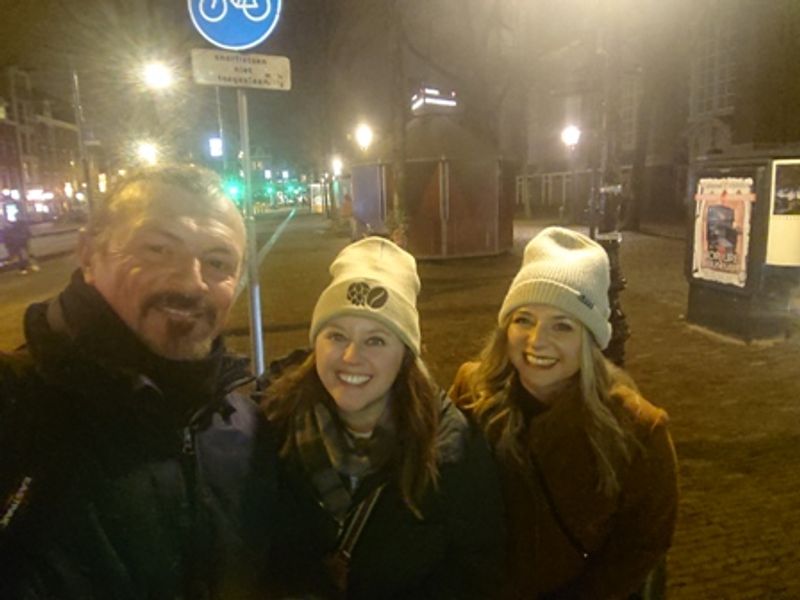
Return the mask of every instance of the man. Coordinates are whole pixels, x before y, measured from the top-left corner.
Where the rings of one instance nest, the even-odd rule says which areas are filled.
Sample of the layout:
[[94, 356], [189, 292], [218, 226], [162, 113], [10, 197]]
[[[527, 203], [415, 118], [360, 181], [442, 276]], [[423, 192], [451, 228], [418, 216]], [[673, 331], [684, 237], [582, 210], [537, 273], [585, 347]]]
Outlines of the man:
[[235, 206], [225, 197], [214, 174], [187, 165], [145, 169], [121, 181], [95, 209], [78, 245], [79, 268], [63, 292], [51, 302], [30, 305], [25, 317], [26, 346], [0, 361], [0, 598], [153, 599], [244, 598], [259, 567], [257, 544], [265, 538], [256, 521], [267, 512], [269, 455], [255, 448], [260, 415], [249, 399], [231, 392], [251, 379], [244, 362], [226, 354], [220, 335], [232, 305], [243, 264], [246, 231]]

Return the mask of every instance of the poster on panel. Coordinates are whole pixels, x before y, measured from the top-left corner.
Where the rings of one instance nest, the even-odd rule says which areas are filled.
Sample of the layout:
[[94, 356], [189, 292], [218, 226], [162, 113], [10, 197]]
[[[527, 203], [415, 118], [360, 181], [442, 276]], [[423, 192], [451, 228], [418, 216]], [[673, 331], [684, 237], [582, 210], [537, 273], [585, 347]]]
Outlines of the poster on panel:
[[785, 266], [800, 266], [800, 159], [773, 161], [770, 200], [770, 211], [767, 244], [766, 264]]
[[747, 257], [749, 245], [752, 205], [756, 198], [753, 177], [747, 175], [735, 176], [700, 178], [698, 182], [695, 197], [694, 249], [692, 271], [693, 277], [744, 288], [747, 278]]

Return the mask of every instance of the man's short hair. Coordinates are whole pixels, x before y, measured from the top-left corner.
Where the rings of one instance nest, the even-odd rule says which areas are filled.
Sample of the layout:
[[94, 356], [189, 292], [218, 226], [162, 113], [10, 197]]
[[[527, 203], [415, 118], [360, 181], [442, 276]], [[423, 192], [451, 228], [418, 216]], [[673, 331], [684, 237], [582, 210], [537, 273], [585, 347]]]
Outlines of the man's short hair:
[[[175, 187], [196, 197], [198, 213], [221, 214], [235, 206], [224, 192], [221, 180], [217, 174], [205, 168], [187, 164], [167, 164], [136, 169], [115, 182], [104, 197], [93, 206], [86, 229], [87, 233], [103, 246], [109, 241], [107, 232], [115, 224], [128, 218], [143, 207], [143, 198], [129, 195], [127, 191], [134, 189], [137, 185], [159, 183]], [[131, 199], [136, 197], [136, 203]]]

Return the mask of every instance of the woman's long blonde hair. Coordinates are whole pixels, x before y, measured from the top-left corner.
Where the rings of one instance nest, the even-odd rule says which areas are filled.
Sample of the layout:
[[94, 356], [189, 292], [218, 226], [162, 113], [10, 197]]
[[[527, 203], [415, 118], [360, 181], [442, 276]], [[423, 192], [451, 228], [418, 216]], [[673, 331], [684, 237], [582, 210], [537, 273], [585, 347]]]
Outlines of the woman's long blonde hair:
[[[436, 486], [438, 479], [438, 464], [437, 439], [440, 411], [438, 389], [433, 382], [423, 361], [407, 349], [399, 372], [392, 387], [396, 433], [395, 463], [398, 468], [398, 483], [404, 502], [417, 517], [422, 518], [420, 507], [423, 496], [430, 486]], [[265, 392], [262, 406], [268, 419], [284, 428], [284, 441], [280, 453], [284, 459], [293, 452], [295, 445], [292, 416], [296, 411], [330, 398], [317, 374], [315, 354], [313, 350], [304, 361], [275, 380]]]
[[[586, 328], [580, 325], [582, 337], [579, 378], [581, 395], [583, 400], [584, 428], [593, 451], [598, 471], [598, 488], [611, 497], [621, 489], [616, 466], [621, 461], [629, 463], [636, 442], [629, 424], [614, 411], [610, 393], [612, 384], [621, 382], [635, 390], [634, 384], [627, 375], [607, 360]], [[516, 371], [508, 357], [507, 332], [511, 319], [510, 315], [490, 335], [481, 353], [479, 366], [469, 377], [468, 384], [471, 400], [465, 407], [471, 412], [504, 462], [525, 469], [532, 467], [523, 440], [525, 420], [521, 412], [508, 398]]]

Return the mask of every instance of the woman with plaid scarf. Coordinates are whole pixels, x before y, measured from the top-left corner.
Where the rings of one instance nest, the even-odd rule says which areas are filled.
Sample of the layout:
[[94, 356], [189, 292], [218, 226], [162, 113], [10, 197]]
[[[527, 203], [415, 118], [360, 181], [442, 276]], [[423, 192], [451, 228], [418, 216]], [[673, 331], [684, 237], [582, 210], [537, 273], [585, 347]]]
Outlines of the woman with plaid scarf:
[[504, 545], [503, 512], [498, 476], [486, 444], [432, 381], [420, 357], [420, 334], [416, 301], [420, 286], [414, 258], [387, 239], [371, 237], [345, 247], [329, 268], [333, 278], [316, 303], [310, 330], [311, 351], [299, 351], [272, 365], [266, 380], [263, 407], [271, 425], [270, 432], [281, 457], [278, 481], [278, 510], [265, 591], [269, 597], [374, 599], [405, 598], [492, 598], [500, 582]]

